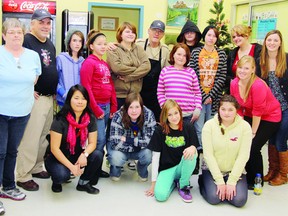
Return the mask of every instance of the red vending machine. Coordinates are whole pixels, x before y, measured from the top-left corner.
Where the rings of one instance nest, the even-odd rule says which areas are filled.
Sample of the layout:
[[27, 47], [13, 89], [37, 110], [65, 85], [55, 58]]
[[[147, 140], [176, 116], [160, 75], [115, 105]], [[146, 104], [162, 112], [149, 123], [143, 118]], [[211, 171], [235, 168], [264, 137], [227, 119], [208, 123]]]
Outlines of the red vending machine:
[[56, 45], [56, 2], [54, 1], [46, 1], [28, 0], [30, 1], [24, 0], [2, 0], [2, 10], [3, 14], [2, 21], [4, 22], [6, 19], [11, 18], [18, 18], [21, 22], [25, 23], [26, 28], [26, 32], [30, 32], [30, 25], [31, 17], [35, 9], [44, 9], [48, 10], [51, 14], [53, 19], [52, 22], [52, 30], [50, 36], [50, 38], [54, 45]]
[[[70, 11], [67, 9], [62, 11], [62, 25], [61, 44], [61, 51], [64, 52], [65, 50], [65, 46], [64, 42], [67, 32], [71, 29], [75, 29], [79, 30], [84, 34], [85, 40], [86, 42], [88, 32], [94, 27], [94, 13], [90, 11], [88, 12], [80, 12]], [[88, 56], [87, 49], [85, 46], [83, 52], [83, 57], [85, 58]]]

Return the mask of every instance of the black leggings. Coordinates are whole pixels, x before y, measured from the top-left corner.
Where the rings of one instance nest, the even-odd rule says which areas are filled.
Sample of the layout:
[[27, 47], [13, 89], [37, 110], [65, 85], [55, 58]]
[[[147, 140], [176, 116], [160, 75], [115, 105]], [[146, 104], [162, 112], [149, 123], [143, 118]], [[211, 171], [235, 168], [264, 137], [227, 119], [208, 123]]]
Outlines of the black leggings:
[[[248, 185], [254, 185], [254, 179], [257, 173], [260, 173], [262, 177], [262, 185], [263, 183], [263, 163], [261, 151], [262, 148], [265, 144], [277, 130], [280, 124], [280, 122], [270, 122], [262, 120], [261, 120], [256, 134], [252, 141], [251, 149], [250, 152], [250, 156], [245, 168], [247, 172], [247, 181]], [[252, 118], [248, 117], [244, 117], [245, 120], [251, 125], [252, 125]]]

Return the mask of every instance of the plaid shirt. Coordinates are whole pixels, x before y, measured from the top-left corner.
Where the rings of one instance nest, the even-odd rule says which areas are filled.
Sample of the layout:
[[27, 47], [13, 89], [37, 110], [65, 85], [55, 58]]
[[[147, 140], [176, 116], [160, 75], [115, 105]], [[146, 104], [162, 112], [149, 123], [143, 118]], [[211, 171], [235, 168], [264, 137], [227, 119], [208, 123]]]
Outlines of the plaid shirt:
[[[123, 124], [122, 121], [122, 115], [121, 110], [118, 110], [115, 114], [111, 122], [110, 135], [108, 143], [113, 150], [117, 150], [123, 152], [133, 152], [137, 149], [142, 148], [146, 148], [149, 143], [155, 129], [156, 123], [156, 121], [153, 112], [144, 106], [144, 124], [142, 130], [139, 130], [139, 131], [136, 137], [134, 137], [133, 131], [131, 128], [127, 129], [125, 129]], [[121, 140], [122, 135], [126, 137], [126, 141], [129, 140], [133, 139], [135, 143], [121, 141]]]

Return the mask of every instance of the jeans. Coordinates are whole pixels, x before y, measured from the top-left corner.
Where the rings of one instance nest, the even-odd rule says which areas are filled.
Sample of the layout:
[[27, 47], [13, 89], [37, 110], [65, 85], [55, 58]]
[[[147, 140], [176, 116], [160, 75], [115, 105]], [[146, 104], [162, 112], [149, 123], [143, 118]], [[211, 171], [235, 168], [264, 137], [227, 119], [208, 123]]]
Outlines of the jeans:
[[9, 190], [15, 188], [15, 177], [14, 173], [16, 162], [17, 153], [17, 149], [22, 138], [28, 121], [31, 114], [26, 115], [28, 116], [18, 117], [14, 117], [10, 116], [0, 115], [0, 185], [2, 185], [4, 190]]
[[143, 149], [142, 149], [138, 152], [130, 152], [132, 153], [127, 152], [123, 152], [116, 150], [109, 149], [108, 159], [110, 164], [110, 176], [115, 177], [120, 177], [121, 173], [121, 168], [125, 163], [128, 159], [137, 160], [138, 160], [137, 165], [137, 169], [138, 173], [141, 178], [147, 178], [148, 176], [148, 171], [147, 169], [151, 162], [152, 158], [152, 153], [149, 149], [145, 148]]
[[[217, 189], [217, 186], [214, 181], [213, 177], [210, 172], [209, 170], [202, 170], [202, 175], [199, 175], [199, 179], [198, 181], [200, 189], [200, 192], [204, 199], [209, 203], [213, 205], [219, 204], [221, 201], [216, 193]], [[226, 200], [227, 201], [231, 204], [237, 207], [241, 207], [245, 205], [247, 201], [248, 195], [248, 191], [246, 177], [243, 173], [242, 175], [239, 179], [236, 185], [236, 196], [231, 200], [230, 201]], [[224, 177], [224, 181], [227, 182], [229, 175], [228, 175]]]
[[196, 161], [197, 155], [196, 153], [192, 160], [185, 160], [183, 156], [179, 164], [175, 166], [165, 170], [162, 170], [158, 175], [155, 187], [155, 196], [156, 200], [162, 202], [167, 200], [174, 189], [175, 185], [174, 181], [179, 179], [179, 184], [181, 189], [186, 186], [190, 186], [190, 179], [196, 165]]
[[[65, 166], [56, 159], [52, 153], [48, 155], [47, 156], [44, 161], [46, 169], [51, 176], [53, 183], [60, 184], [65, 183], [68, 179], [69, 181], [70, 177], [71, 171]], [[88, 156], [87, 161], [87, 165], [85, 168], [84, 172], [80, 177], [81, 180], [85, 180], [89, 181], [96, 177], [96, 170], [101, 166], [103, 157], [103, 153], [100, 151], [96, 149]], [[69, 161], [74, 164], [76, 162], [74, 161]]]
[[200, 113], [200, 115], [197, 121], [194, 122], [194, 126], [196, 131], [199, 143], [199, 146], [201, 150], [202, 148], [202, 137], [201, 139], [202, 133], [202, 129], [204, 125], [204, 123], [213, 117], [212, 112], [212, 105], [211, 103], [209, 104], [202, 104], [202, 109]]
[[288, 150], [287, 142], [288, 136], [288, 109], [287, 109], [282, 112], [282, 119], [280, 123], [280, 126], [277, 131], [271, 138], [269, 141], [269, 144], [275, 145], [277, 149], [278, 152], [284, 152]]
[[100, 106], [104, 113], [104, 117], [101, 119], [97, 119], [97, 145], [96, 149], [102, 152], [104, 152], [104, 147], [106, 143], [106, 130], [108, 122], [108, 121], [110, 114], [110, 105], [109, 103], [107, 104], [97, 104]]

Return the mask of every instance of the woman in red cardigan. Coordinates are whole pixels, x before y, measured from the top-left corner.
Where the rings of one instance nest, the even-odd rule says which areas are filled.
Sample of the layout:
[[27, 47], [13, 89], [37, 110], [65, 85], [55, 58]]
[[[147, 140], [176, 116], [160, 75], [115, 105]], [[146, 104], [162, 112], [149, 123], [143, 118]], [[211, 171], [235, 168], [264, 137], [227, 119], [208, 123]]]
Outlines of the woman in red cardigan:
[[265, 82], [258, 77], [255, 73], [256, 66], [254, 58], [250, 56], [243, 56], [237, 64], [236, 78], [231, 82], [230, 89], [231, 96], [234, 96], [240, 105], [239, 114], [243, 116], [245, 120], [249, 122], [252, 128], [252, 133], [253, 139], [250, 153], [250, 157], [246, 165], [248, 189], [253, 189], [255, 174], [259, 172], [263, 178], [263, 164], [261, 152], [261, 148], [278, 129], [281, 119], [281, 111], [280, 104], [276, 98], [273, 95], [270, 89]]

